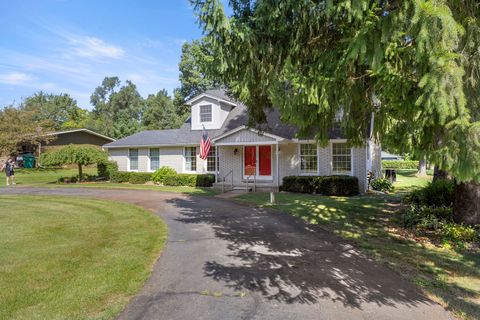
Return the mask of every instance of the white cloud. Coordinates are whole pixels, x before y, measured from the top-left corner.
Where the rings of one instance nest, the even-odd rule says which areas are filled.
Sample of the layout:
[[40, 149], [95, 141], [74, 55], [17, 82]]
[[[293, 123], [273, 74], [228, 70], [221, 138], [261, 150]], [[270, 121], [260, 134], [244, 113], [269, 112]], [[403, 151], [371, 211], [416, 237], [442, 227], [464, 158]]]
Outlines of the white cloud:
[[33, 80], [32, 76], [28, 74], [19, 72], [12, 72], [4, 74], [0, 74], [0, 83], [8, 84], [13, 85], [23, 85], [27, 83], [28, 82]]
[[100, 39], [95, 37], [85, 36], [80, 36], [70, 35], [66, 38], [71, 46], [71, 49], [73, 53], [78, 56], [96, 59], [101, 58], [109, 58], [116, 59], [120, 58], [124, 56], [125, 52], [122, 48], [107, 43]]

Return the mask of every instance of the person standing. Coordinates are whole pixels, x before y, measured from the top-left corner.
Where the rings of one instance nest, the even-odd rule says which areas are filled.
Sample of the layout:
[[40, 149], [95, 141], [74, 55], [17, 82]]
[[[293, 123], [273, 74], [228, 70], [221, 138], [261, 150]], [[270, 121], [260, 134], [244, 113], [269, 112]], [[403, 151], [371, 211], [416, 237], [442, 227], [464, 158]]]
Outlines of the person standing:
[[15, 160], [14, 162], [13, 158], [9, 158], [6, 163], [4, 168], [6, 175], [6, 184], [7, 186], [11, 185], [15, 185], [14, 168]]

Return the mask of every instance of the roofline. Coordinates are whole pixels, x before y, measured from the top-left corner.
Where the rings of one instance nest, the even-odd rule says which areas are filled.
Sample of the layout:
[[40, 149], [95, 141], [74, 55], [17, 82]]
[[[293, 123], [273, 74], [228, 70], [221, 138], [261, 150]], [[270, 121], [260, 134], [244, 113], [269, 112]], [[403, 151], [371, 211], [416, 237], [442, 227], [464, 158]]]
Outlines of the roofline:
[[227, 100], [211, 95], [204, 93], [201, 94], [196, 96], [185, 102], [186, 105], [190, 105], [195, 101], [200, 99], [204, 97], [206, 97], [222, 102], [235, 106], [237, 106], [237, 104], [231, 101]]
[[116, 140], [112, 138], [98, 133], [91, 130], [84, 128], [80, 128], [82, 129], [76, 129], [61, 131], [44, 134], [41, 135], [44, 136], [50, 136], [63, 134], [77, 132], [86, 132], [96, 136], [101, 137], [105, 139], [109, 140], [113, 142], [116, 141]]
[[183, 144], [145, 144], [125, 145], [120, 145], [108, 146], [108, 144], [102, 146], [102, 148], [109, 149], [130, 148], [143, 148], [148, 147], [152, 148], [161, 147], [180, 147], [197, 146], [200, 144], [198, 143], [192, 143], [190, 144], [187, 143]]
[[214, 143], [217, 141], [229, 136], [242, 130], [248, 130], [252, 132], [259, 134], [257, 135], [262, 135], [273, 139], [278, 142], [280, 141], [287, 140], [287, 139], [282, 137], [252, 128], [246, 127], [248, 126], [243, 125], [229, 131], [225, 132], [225, 133], [214, 138], [212, 141]]

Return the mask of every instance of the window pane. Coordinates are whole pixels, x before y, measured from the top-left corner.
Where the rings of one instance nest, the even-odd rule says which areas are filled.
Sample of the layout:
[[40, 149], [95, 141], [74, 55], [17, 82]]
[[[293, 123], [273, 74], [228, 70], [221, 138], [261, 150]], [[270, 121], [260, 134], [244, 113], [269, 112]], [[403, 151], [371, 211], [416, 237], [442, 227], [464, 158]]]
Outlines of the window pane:
[[150, 149], [150, 170], [155, 170], [159, 169], [160, 165], [159, 153], [159, 149], [157, 148], [153, 149]]
[[185, 169], [188, 171], [196, 171], [196, 147], [186, 147], [185, 150]]
[[200, 122], [211, 122], [212, 120], [212, 105], [201, 105], [200, 108]]
[[138, 149], [129, 149], [129, 160], [130, 166], [129, 170], [138, 170]]
[[211, 147], [210, 151], [207, 158], [207, 171], [210, 172], [215, 172], [216, 170], [216, 152], [215, 148]]
[[332, 143], [332, 167], [333, 173], [340, 174], [350, 174], [352, 169], [351, 166], [351, 148], [345, 143]]
[[316, 144], [301, 144], [300, 147], [300, 159], [301, 173], [317, 173], [318, 171], [318, 165], [317, 148]]

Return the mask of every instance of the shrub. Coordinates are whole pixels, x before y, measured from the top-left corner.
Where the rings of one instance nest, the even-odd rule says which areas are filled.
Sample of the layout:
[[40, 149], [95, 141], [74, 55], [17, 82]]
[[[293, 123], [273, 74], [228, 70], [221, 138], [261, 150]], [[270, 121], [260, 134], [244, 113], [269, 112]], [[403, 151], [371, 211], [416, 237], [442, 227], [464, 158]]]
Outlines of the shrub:
[[421, 189], [415, 190], [408, 195], [405, 199], [406, 202], [414, 204], [427, 206], [438, 207], [449, 207], [453, 206], [454, 198], [454, 189], [455, 185], [453, 181], [447, 180], [439, 180], [429, 183], [427, 186]]
[[113, 161], [102, 161], [98, 163], [97, 164], [97, 172], [98, 176], [104, 178], [108, 180], [113, 176], [115, 172], [118, 172], [118, 166], [117, 162]]
[[132, 173], [133, 172], [126, 172], [118, 171], [114, 173], [113, 174], [110, 178], [110, 181], [115, 183], [119, 183], [128, 182]]
[[303, 193], [317, 193], [325, 195], [348, 196], [357, 195], [359, 192], [358, 178], [350, 176], [286, 176], [283, 180], [282, 190], [290, 192]]
[[404, 227], [416, 227], [422, 229], [432, 230], [436, 230], [440, 228], [443, 223], [448, 223], [453, 221], [453, 212], [452, 208], [448, 207], [430, 207], [424, 206], [412, 205], [402, 214], [402, 220]]
[[154, 172], [152, 176], [152, 180], [157, 183], [164, 183], [164, 181], [165, 177], [170, 176], [178, 174], [177, 173], [173, 168], [165, 166], [163, 166]]
[[442, 226], [441, 231], [442, 235], [445, 240], [449, 240], [455, 242], [475, 242], [478, 236], [476, 231], [473, 227], [460, 224], [451, 223], [447, 223]]
[[212, 187], [215, 177], [213, 174], [176, 174], [174, 175], [169, 175], [164, 178], [163, 184], [167, 186], [180, 186], [201, 187]]
[[382, 160], [382, 167], [385, 169], [418, 169], [419, 163], [419, 161], [407, 160]]
[[380, 178], [373, 180], [370, 184], [373, 190], [385, 192], [392, 192], [394, 189], [394, 187], [390, 180], [383, 178]]
[[129, 177], [128, 182], [132, 184], [144, 184], [149, 181], [152, 181], [152, 173], [140, 172], [131, 172]]

